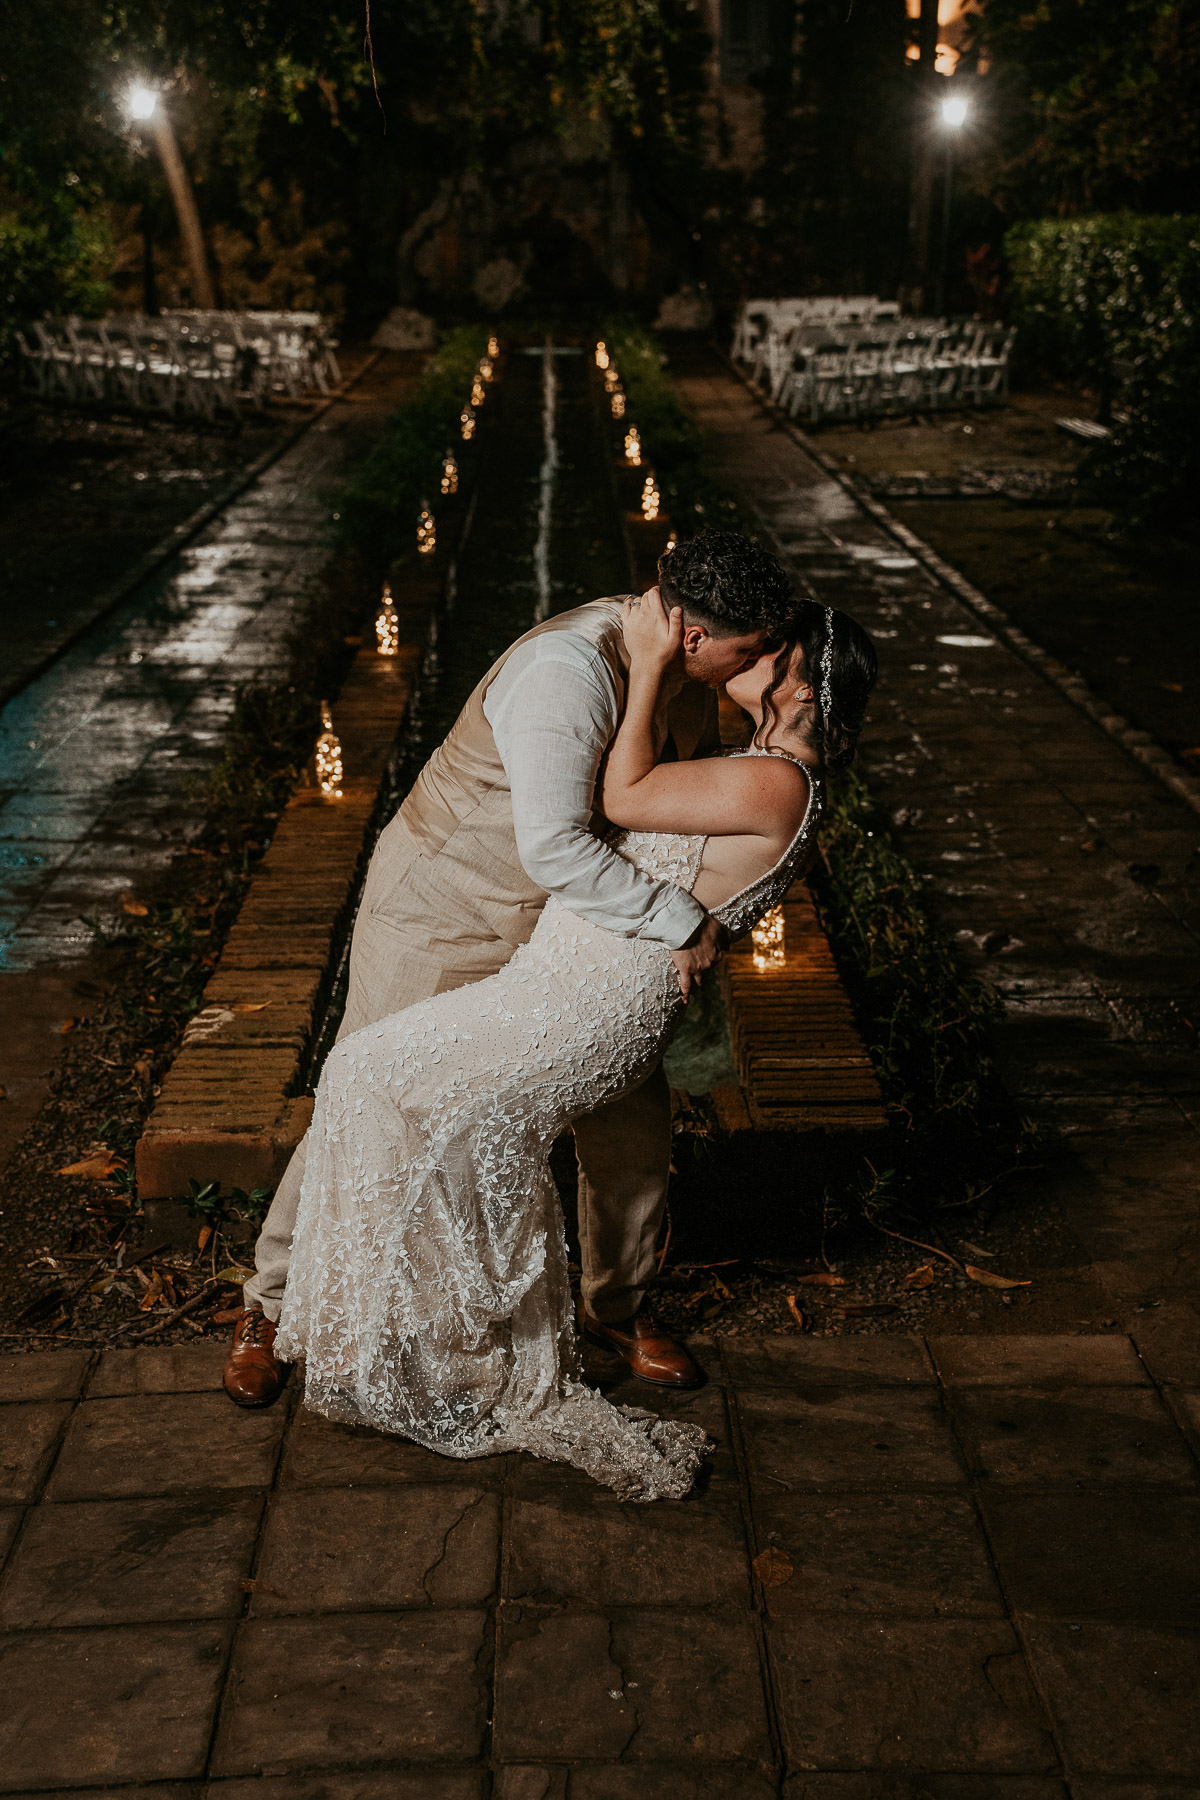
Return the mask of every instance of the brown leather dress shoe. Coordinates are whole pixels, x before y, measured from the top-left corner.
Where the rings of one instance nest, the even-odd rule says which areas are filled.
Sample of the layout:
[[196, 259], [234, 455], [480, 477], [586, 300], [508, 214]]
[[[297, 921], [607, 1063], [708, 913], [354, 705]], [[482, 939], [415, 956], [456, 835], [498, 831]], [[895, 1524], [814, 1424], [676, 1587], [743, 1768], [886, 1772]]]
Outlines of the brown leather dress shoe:
[[290, 1366], [278, 1362], [274, 1353], [276, 1327], [259, 1306], [238, 1309], [232, 1343], [224, 1370], [224, 1384], [227, 1394], [237, 1405], [250, 1408], [268, 1407], [276, 1400], [286, 1384]]
[[685, 1389], [699, 1387], [704, 1379], [702, 1373], [683, 1347], [659, 1329], [649, 1310], [644, 1307], [631, 1318], [614, 1324], [598, 1321], [584, 1306], [581, 1310], [582, 1329], [589, 1340], [620, 1355], [638, 1379], [656, 1386]]

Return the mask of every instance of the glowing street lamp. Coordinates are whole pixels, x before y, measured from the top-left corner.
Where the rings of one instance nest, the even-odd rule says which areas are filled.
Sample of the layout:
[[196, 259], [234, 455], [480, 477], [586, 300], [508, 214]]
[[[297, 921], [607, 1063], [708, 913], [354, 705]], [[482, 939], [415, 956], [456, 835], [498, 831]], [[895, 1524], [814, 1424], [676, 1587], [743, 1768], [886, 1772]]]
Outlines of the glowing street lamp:
[[134, 82], [125, 94], [125, 110], [131, 122], [147, 127], [154, 139], [175, 209], [196, 307], [201, 310], [215, 310], [216, 300], [193, 191], [169, 117], [157, 91], [143, 83]]
[[126, 98], [126, 108], [130, 118], [136, 122], [145, 122], [152, 118], [156, 110], [158, 99], [157, 91], [142, 84], [135, 82], [128, 91]]
[[945, 311], [952, 201], [954, 144], [968, 117], [968, 104], [965, 97], [951, 94], [944, 97], [941, 103], [941, 116], [945, 137], [945, 158], [942, 230], [935, 312], [940, 317]]

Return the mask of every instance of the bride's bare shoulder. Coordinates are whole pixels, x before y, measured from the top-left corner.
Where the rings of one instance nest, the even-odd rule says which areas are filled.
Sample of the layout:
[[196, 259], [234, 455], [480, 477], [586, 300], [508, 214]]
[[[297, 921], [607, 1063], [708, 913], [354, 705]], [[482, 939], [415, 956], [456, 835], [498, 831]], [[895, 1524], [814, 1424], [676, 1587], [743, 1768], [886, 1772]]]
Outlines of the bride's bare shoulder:
[[787, 827], [793, 820], [798, 825], [807, 808], [809, 797], [809, 781], [803, 766], [790, 758], [768, 754], [734, 754], [721, 757], [725, 779], [733, 790], [742, 794], [756, 821], [768, 820], [777, 827]]

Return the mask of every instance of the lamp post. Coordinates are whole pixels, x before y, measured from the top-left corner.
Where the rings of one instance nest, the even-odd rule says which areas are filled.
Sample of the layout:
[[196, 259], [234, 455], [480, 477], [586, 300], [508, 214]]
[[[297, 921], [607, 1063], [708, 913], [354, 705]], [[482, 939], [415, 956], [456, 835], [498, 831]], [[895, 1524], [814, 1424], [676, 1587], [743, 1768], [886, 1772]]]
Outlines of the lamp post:
[[175, 209], [196, 307], [201, 310], [215, 310], [216, 300], [193, 192], [170, 120], [155, 90], [141, 83], [135, 83], [126, 95], [126, 111], [133, 122], [147, 126], [154, 139]]
[[968, 109], [966, 98], [950, 94], [941, 101], [941, 114], [945, 137], [945, 156], [942, 227], [935, 312], [939, 317], [944, 314], [947, 284], [952, 198], [954, 144], [958, 133], [965, 123]]

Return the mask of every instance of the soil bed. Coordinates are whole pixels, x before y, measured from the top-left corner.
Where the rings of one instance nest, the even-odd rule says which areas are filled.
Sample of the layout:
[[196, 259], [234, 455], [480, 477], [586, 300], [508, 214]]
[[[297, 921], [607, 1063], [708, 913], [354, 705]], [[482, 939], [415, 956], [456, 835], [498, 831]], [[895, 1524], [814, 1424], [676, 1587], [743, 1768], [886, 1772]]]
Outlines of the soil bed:
[[1111, 512], [1088, 503], [1075, 481], [1085, 445], [1057, 428], [1058, 417], [1091, 415], [1095, 406], [1089, 394], [1057, 388], [1014, 394], [1011, 405], [989, 412], [878, 422], [870, 427], [830, 426], [811, 434], [816, 445], [860, 481], [1038, 643], [1076, 671], [1137, 728], [1148, 731], [1193, 770], [1200, 764], [1200, 637], [1194, 629], [1197, 543], [1155, 534], [1130, 541], [1113, 534]]

